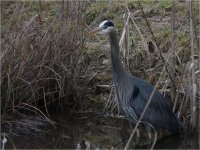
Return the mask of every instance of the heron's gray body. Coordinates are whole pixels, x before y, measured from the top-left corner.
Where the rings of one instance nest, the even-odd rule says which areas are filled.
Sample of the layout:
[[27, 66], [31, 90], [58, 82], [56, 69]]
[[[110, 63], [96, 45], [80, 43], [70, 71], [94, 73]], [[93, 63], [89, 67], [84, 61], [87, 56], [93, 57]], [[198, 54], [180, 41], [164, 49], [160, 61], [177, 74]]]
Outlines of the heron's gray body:
[[[118, 41], [115, 30], [113, 29], [109, 34], [110, 43], [111, 49], [111, 58], [112, 64], [113, 80], [115, 87], [115, 97], [122, 112], [124, 113], [128, 120], [135, 124], [139, 118], [146, 104], [150, 97], [150, 96], [154, 89], [154, 87], [150, 84], [145, 81], [134, 76], [129, 75], [125, 69], [123, 67], [120, 61], [119, 54], [119, 46]], [[142, 119], [142, 120], [150, 123], [156, 127], [162, 128], [166, 129], [172, 133], [180, 133], [180, 132], [183, 127], [181, 123], [176, 117], [173, 113], [171, 108], [170, 106], [162, 95], [156, 90], [148, 107]]]
[[[105, 20], [93, 31], [89, 34], [93, 34], [98, 32], [102, 34], [106, 34], [109, 36], [111, 49], [111, 56], [112, 68], [113, 80], [115, 88], [115, 97], [118, 103], [120, 109], [125, 115], [129, 121], [135, 124], [144, 110], [145, 106], [154, 90], [154, 87], [145, 81], [136, 77], [130, 75], [124, 68], [121, 63], [119, 55], [119, 44], [114, 27], [114, 25], [111, 21]], [[150, 123], [156, 127], [166, 129], [172, 133], [180, 133], [184, 127], [183, 126], [173, 113], [171, 108], [163, 96], [156, 90], [146, 111], [142, 119], [142, 121]]]

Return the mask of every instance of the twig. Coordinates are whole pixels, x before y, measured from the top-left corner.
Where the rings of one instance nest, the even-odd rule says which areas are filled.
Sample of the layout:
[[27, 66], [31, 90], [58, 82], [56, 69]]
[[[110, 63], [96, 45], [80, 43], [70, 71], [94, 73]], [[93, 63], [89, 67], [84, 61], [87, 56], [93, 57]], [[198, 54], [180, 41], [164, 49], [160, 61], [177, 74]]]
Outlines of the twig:
[[6, 149], [5, 148], [5, 144], [7, 143], [7, 140], [5, 136], [5, 132], [3, 135], [4, 135], [2, 141], [2, 150]]
[[139, 0], [138, 3], [139, 6], [142, 11], [143, 16], [147, 25], [154, 40], [157, 48], [159, 51], [161, 57], [163, 61], [164, 63], [165, 61], [163, 60], [165, 60], [162, 54], [156, 39], [153, 32], [147, 19], [142, 6]]
[[136, 29], [138, 32], [142, 40], [144, 48], [146, 51], [149, 56], [149, 52], [148, 47], [145, 41], [145, 39], [141, 32], [140, 31], [139, 27], [138, 26], [135, 21], [134, 16], [129, 9], [128, 6], [126, 8], [130, 14], [130, 17], [133, 23], [136, 28]]
[[114, 87], [112, 87], [110, 91], [110, 92], [107, 102], [105, 106], [107, 108], [110, 106], [111, 102], [111, 100], [113, 92]]
[[41, 113], [52, 125], [56, 128], [56, 127], [52, 121], [47, 117], [46, 116], [41, 110], [28, 104], [24, 103], [21, 104], [25, 104], [23, 105], [28, 106], [32, 108], [33, 108]]
[[[197, 29], [197, 25], [196, 14], [195, 13], [191, 14], [194, 15], [192, 17], [193, 21], [193, 25], [194, 39], [196, 43], [197, 52], [199, 53], [197, 53], [198, 57], [198, 62], [197, 66], [199, 67], [197, 67], [200, 71], [200, 37], [199, 33], [200, 33]], [[197, 10], [199, 6], [199, 16], [198, 17], [200, 22], [200, 1], [198, 1], [199, 3], [198, 5], [197, 1], [194, 1], [195, 4], [196, 2]]]
[[89, 84], [92, 79], [97, 75], [97, 72], [93, 74], [88, 81], [87, 84]]
[[62, 16], [62, 22], [65, 18], [65, 0], [62, 0], [61, 4]]
[[39, 0], [39, 4], [38, 15], [38, 19], [41, 26], [42, 24], [42, 2], [43, 1]]
[[130, 54], [129, 49], [129, 23], [130, 13], [128, 13], [127, 21], [125, 23], [126, 32], [125, 33], [125, 41], [124, 45], [125, 43], [124, 57], [126, 61], [127, 66], [129, 67], [129, 52]]
[[[125, 41], [129, 39], [126, 37], [129, 33], [129, 31], [127, 31], [127, 28], [130, 28], [128, 27], [129, 25], [130, 13], [128, 13], [127, 19], [126, 19], [124, 27], [119, 41], [120, 50], [123, 50], [122, 49], [122, 45], [124, 40], [125, 42], [125, 47], [127, 44], [126, 42], [128, 41]], [[122, 60], [124, 60], [126, 66], [125, 66], [129, 71], [129, 65], [127, 59], [128, 61], [129, 54], [126, 59], [126, 54], [127, 56], [126, 52], [128, 50], [126, 50], [126, 46], [125, 48], [125, 49], [121, 54], [121, 51], [120, 52], [120, 56], [122, 56]]]
[[43, 92], [44, 94], [43, 95], [44, 99], [43, 97], [45, 109], [49, 119], [50, 117], [47, 107], [46, 99], [46, 95], [44, 87], [42, 87]]
[[106, 88], [111, 88], [113, 86], [107, 85], [96, 85], [97, 87]]
[[153, 129], [154, 133], [154, 140], [152, 144], [150, 149], [152, 150], [154, 147], [156, 143], [157, 139], [157, 132], [154, 126], [150, 123], [143, 121], [141, 122], [145, 122], [143, 123], [149, 126]]
[[122, 42], [124, 41], [126, 33], [126, 26], [128, 25], [130, 14], [128, 14], [128, 16], [125, 22], [125, 23], [122, 33], [121, 37], [119, 41], [119, 45], [121, 49], [122, 46]]
[[192, 127], [192, 130], [195, 126], [196, 118], [196, 101], [195, 101], [197, 89], [197, 85], [195, 81], [196, 79], [194, 64], [195, 64], [194, 59], [194, 30], [193, 26], [194, 24], [193, 19], [192, 2], [192, 0], [190, 0], [189, 3], [190, 20], [190, 26], [191, 42], [191, 60], [192, 62], [190, 66], [189, 73], [189, 90], [191, 91], [190, 95], [191, 109], [191, 118], [190, 123]]
[[[16, 150], [16, 148], [13, 141], [12, 140], [8, 135], [4, 133], [4, 136], [6, 136], [8, 140], [9, 140], [12, 145], [12, 148], [15, 150]], [[2, 149], [3, 149], [3, 148], [2, 147]]]
[[169, 67], [169, 73], [172, 79], [170, 83], [170, 89], [171, 99], [174, 103], [173, 110], [174, 113], [176, 106], [177, 102], [176, 95], [176, 87], [174, 83], [175, 83], [175, 68], [174, 70], [175, 62], [175, 47], [174, 49], [175, 41], [175, 0], [172, 0], [172, 4], [171, 19], [171, 56], [173, 56], [169, 59], [171, 60], [170, 63], [171, 65]]
[[[177, 114], [177, 118], [180, 118], [181, 113], [183, 106], [184, 103], [186, 98], [182, 98], [181, 104], [180, 104], [178, 113]], [[185, 95], [185, 97], [186, 97], [186, 96]]]
[[[164, 63], [167, 62], [168, 64], [168, 62], [163, 56], [158, 44], [153, 32], [148, 21], [146, 17], [142, 6], [139, 0], [138, 3], [138, 4], [140, 8], [142, 11], [143, 16], [144, 16], [145, 21], [148, 27], [153, 38], [155, 42], [155, 45], [159, 52], [159, 54], [161, 58]], [[173, 81], [168, 69], [166, 65], [165, 64], [165, 68], [168, 74], [171, 81]]]

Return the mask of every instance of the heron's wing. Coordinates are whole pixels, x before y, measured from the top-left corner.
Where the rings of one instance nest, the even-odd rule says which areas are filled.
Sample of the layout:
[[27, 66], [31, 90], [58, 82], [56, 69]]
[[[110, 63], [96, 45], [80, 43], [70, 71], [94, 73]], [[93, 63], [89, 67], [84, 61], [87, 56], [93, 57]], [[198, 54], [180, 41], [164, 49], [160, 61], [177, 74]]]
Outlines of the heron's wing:
[[[145, 81], [135, 77], [133, 77], [132, 80], [134, 87], [135, 90], [133, 91], [131, 99], [134, 101], [132, 102], [136, 101], [141, 104], [140, 107], [144, 107], [144, 103], [145, 105], [149, 99], [154, 89], [154, 87], [150, 84]], [[157, 110], [163, 111], [163, 109], [169, 113], [171, 112], [171, 108], [167, 101], [165, 99], [163, 95], [157, 90], [156, 89], [151, 100], [149, 107], [153, 107], [156, 111]]]
[[[144, 115], [142, 120], [144, 120], [156, 126], [167, 128], [169, 123], [172, 124], [176, 124], [177, 122], [175, 117], [173, 113], [172, 112], [171, 108], [167, 102], [161, 94], [156, 90], [148, 107]], [[133, 96], [130, 98], [131, 104], [131, 105], [134, 109], [137, 115], [140, 116], [146, 104], [150, 97], [150, 96], [154, 89], [154, 87], [148, 83], [143, 80], [142, 80], [135, 77], [131, 79], [135, 87], [138, 91], [136, 92], [139, 94], [135, 95], [135, 92], [133, 92]]]

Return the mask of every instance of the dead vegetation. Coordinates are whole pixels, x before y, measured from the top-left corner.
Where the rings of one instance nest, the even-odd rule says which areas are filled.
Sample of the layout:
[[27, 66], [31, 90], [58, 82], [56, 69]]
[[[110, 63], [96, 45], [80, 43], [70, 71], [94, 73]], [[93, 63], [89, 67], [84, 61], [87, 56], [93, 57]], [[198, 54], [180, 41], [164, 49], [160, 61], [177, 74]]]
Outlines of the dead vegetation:
[[[52, 2], [53, 4], [46, 2], [10, 2], [5, 2], [4, 0], [2, 10], [2, 47], [1, 60], [2, 66], [1, 83], [1, 96], [2, 116], [7, 113], [11, 112], [15, 112], [21, 109], [34, 112], [35, 110], [27, 106], [32, 106], [36, 108], [41, 108], [45, 110], [44, 113], [48, 115], [48, 110], [52, 104], [59, 108], [65, 104], [69, 104], [71, 108], [74, 108], [81, 104], [83, 94], [82, 89], [84, 86], [80, 85], [84, 79], [87, 72], [87, 63], [89, 63], [88, 56], [84, 54], [83, 48], [84, 44], [83, 40], [85, 27], [84, 23], [84, 19], [82, 15], [86, 6], [87, 2]], [[36, 10], [32, 11], [33, 6]], [[70, 7], [70, 9], [64, 8], [66, 7]], [[73, 11], [74, 8], [78, 11]], [[83, 9], [78, 9], [80, 7]], [[36, 11], [37, 13], [33, 15]]]
[[177, 1], [172, 4], [168, 1], [142, 1], [140, 6], [136, 1], [129, 1], [122, 3], [111, 1], [85, 2], [87, 1], [69, 1], [49, 2], [45, 1], [33, 2], [25, 1], [21, 2], [15, 1], [3, 1], [2, 6], [1, 59], [1, 111], [2, 119], [6, 121], [5, 115], [11, 112], [16, 112], [23, 110], [48, 118], [50, 109], [85, 109], [102, 108], [103, 103], [114, 111], [116, 106], [113, 96], [111, 69], [109, 62], [109, 46], [106, 41], [99, 36], [96, 36], [95, 41], [92, 39], [85, 39], [85, 33], [90, 29], [95, 26], [105, 18], [112, 19], [116, 26], [119, 37], [121, 37], [121, 55], [126, 68], [134, 75], [142, 78], [157, 86], [157, 87], [170, 101], [177, 115], [186, 125], [190, 129], [195, 129], [199, 123], [199, 107], [200, 100], [199, 96], [200, 76], [199, 28], [199, 6], [196, 1], [189, 5], [189, 2], [181, 1]]

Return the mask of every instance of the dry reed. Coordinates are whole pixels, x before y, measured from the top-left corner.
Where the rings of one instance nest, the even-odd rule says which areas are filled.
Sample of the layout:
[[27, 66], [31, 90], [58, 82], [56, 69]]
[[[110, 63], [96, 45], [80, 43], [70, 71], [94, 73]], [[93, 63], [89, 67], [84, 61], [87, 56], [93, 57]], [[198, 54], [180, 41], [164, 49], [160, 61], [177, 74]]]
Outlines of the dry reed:
[[[87, 66], [85, 66], [86, 60], [82, 54], [85, 23], [82, 14], [88, 2], [74, 2], [70, 1], [54, 2], [47, 2], [39, 0], [39, 2], [27, 2], [29, 1], [20, 2], [2, 1], [2, 26], [1, 61], [2, 65], [1, 74], [1, 100], [2, 116], [10, 112], [15, 112], [21, 109], [35, 112], [44, 106], [45, 118], [49, 118], [48, 108], [53, 104], [60, 107], [65, 104], [73, 103], [75, 107], [81, 103], [81, 84], [82, 80], [81, 75], [84, 75]], [[69, 9], [65, 9], [66, 6]]]

